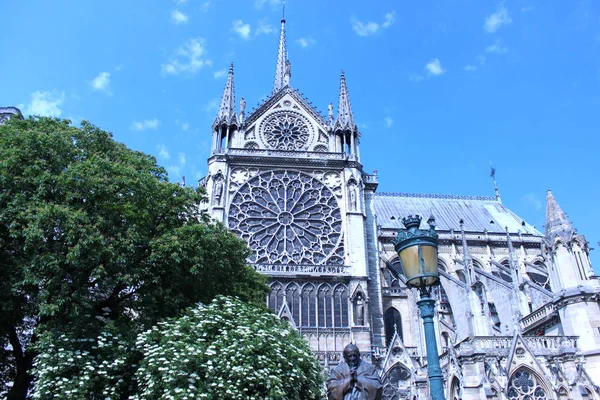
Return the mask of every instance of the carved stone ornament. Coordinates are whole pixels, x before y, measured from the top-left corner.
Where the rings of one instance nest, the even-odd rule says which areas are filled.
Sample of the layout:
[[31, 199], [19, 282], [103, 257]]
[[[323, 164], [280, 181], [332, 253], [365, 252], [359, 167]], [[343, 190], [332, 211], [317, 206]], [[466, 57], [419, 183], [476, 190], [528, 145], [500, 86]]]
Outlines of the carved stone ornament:
[[249, 179], [233, 196], [228, 215], [228, 222], [230, 229], [246, 241], [253, 252], [248, 261], [259, 264], [343, 265], [342, 224], [341, 212], [336, 197], [330, 189], [320, 181], [309, 175], [301, 172], [282, 170], [277, 170], [260, 174]]
[[289, 111], [280, 111], [272, 114], [263, 121], [261, 128], [263, 139], [267, 146], [273, 149], [282, 150], [304, 150], [310, 138], [311, 128], [307, 119], [297, 112]]

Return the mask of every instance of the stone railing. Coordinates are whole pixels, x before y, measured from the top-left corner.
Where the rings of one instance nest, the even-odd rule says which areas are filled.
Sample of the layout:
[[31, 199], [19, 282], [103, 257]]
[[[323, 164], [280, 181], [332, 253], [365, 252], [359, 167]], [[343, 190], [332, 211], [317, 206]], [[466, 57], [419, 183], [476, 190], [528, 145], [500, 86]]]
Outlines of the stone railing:
[[335, 152], [323, 152], [303, 151], [285, 150], [263, 149], [230, 148], [225, 149], [220, 149], [213, 152], [213, 155], [222, 154], [241, 156], [268, 157], [302, 158], [328, 159], [341, 160], [347, 159], [349, 160], [353, 160], [357, 159], [354, 155]]
[[409, 294], [407, 292], [408, 288], [398, 287], [385, 287], [381, 289], [384, 296], [401, 297], [405, 297]]
[[555, 307], [553, 303], [549, 303], [526, 316], [519, 321], [523, 330], [526, 330], [533, 325], [538, 322], [555, 313]]
[[363, 178], [365, 183], [378, 183], [378, 175], [372, 174], [374, 175], [367, 174], [363, 174]]
[[256, 271], [268, 275], [324, 275], [345, 276], [350, 275], [350, 266], [338, 265], [300, 265], [278, 264], [252, 264], [252, 265]]

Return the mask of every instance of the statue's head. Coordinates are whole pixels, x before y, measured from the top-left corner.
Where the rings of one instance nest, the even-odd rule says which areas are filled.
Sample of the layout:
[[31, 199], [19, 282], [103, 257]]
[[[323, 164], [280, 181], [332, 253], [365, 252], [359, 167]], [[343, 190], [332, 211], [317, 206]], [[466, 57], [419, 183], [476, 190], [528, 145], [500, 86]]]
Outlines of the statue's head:
[[352, 344], [348, 344], [344, 349], [343, 354], [343, 356], [345, 360], [349, 367], [354, 368], [358, 367], [358, 366], [360, 362], [360, 354], [359, 349], [356, 345]]

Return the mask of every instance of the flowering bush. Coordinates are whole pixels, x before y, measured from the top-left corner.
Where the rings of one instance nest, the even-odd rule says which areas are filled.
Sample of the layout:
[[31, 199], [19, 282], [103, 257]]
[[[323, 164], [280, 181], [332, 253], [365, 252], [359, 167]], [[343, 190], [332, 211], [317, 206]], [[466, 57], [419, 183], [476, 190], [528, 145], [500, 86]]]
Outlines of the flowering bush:
[[138, 392], [133, 398], [137, 400], [150, 399], [291, 399], [306, 400], [322, 398], [323, 379], [322, 370], [305, 340], [288, 324], [279, 320], [275, 315], [235, 299], [220, 296], [207, 306], [200, 305], [191, 310], [182, 317], [161, 323], [138, 336], [136, 345], [144, 357], [136, 373]]

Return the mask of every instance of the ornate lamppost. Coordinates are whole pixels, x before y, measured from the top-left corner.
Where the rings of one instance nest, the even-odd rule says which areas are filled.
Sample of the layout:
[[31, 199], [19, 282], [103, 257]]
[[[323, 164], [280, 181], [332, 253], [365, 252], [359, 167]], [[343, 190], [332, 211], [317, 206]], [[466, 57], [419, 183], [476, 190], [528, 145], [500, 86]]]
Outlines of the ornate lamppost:
[[421, 217], [416, 215], [405, 217], [402, 221], [407, 230], [399, 230], [397, 236], [394, 241], [395, 249], [399, 256], [407, 279], [407, 285], [418, 288], [420, 292], [420, 299], [417, 303], [423, 320], [425, 335], [428, 365], [428, 373], [430, 385], [430, 396], [432, 400], [444, 400], [444, 392], [442, 371], [440, 367], [433, 320], [435, 308], [435, 299], [431, 297], [431, 287], [439, 284], [438, 259], [437, 255], [438, 245], [438, 235], [435, 231], [435, 219], [432, 217], [427, 221], [430, 227], [428, 230], [419, 229]]

